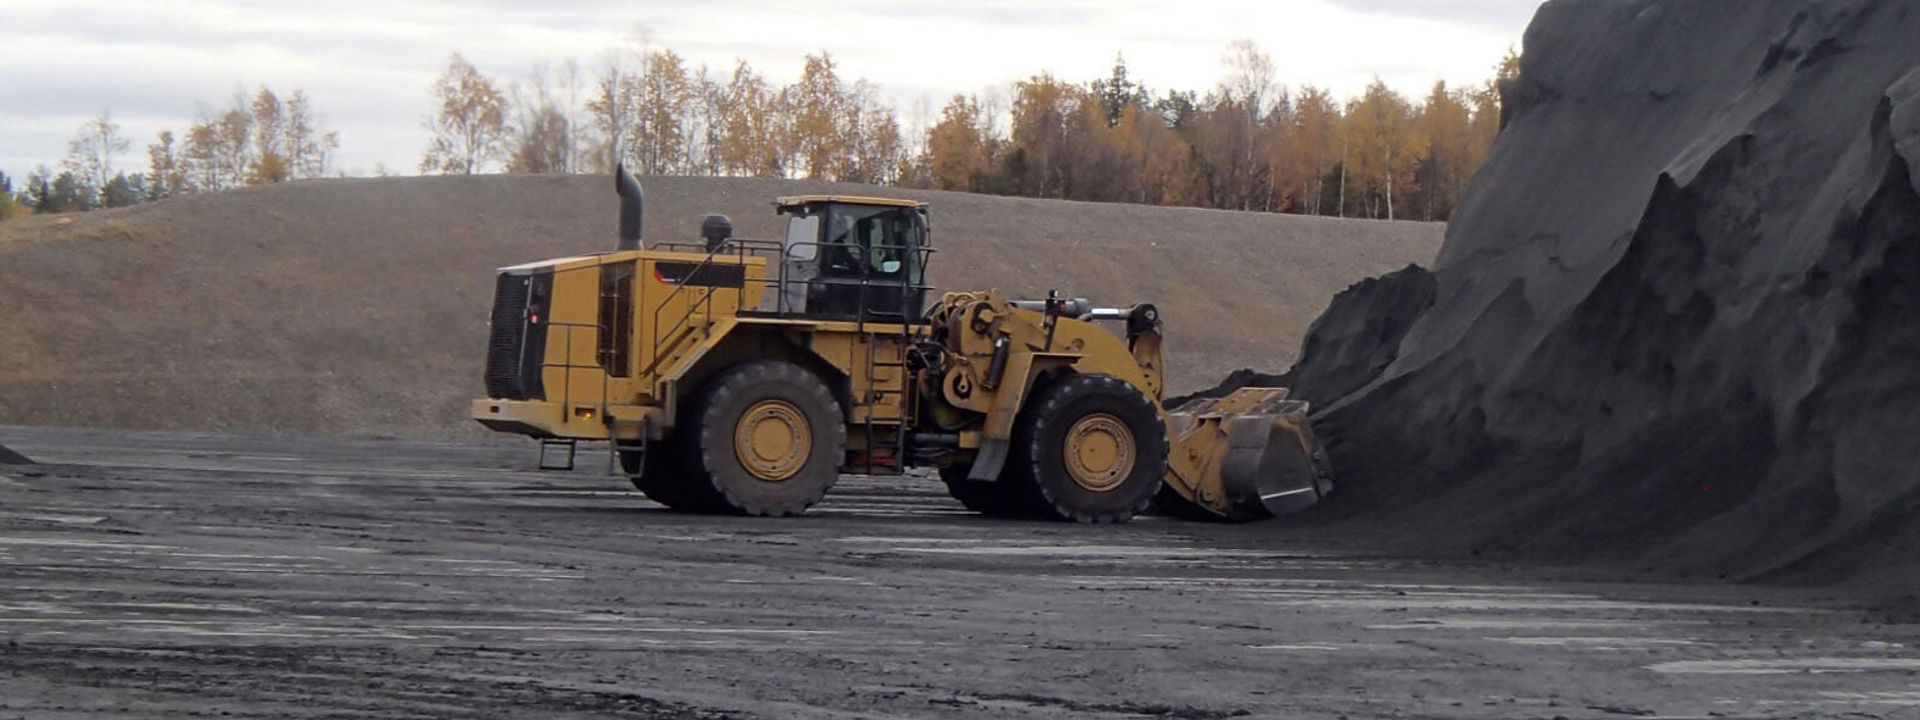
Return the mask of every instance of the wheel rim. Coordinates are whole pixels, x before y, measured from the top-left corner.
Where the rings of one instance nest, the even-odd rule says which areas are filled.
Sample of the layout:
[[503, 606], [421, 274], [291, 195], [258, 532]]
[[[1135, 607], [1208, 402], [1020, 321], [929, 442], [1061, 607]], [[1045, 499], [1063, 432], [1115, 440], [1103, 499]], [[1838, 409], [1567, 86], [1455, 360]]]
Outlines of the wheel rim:
[[1109, 492], [1123, 484], [1132, 473], [1136, 458], [1135, 444], [1132, 433], [1120, 419], [1110, 414], [1099, 413], [1084, 417], [1074, 423], [1067, 433], [1064, 459], [1068, 476], [1078, 486], [1091, 492]]
[[762, 401], [748, 408], [736, 424], [735, 441], [736, 456], [747, 471], [759, 479], [770, 482], [782, 482], [792, 477], [804, 467], [810, 455], [812, 440], [810, 427], [804, 414], [793, 404], [783, 400], [771, 399]]

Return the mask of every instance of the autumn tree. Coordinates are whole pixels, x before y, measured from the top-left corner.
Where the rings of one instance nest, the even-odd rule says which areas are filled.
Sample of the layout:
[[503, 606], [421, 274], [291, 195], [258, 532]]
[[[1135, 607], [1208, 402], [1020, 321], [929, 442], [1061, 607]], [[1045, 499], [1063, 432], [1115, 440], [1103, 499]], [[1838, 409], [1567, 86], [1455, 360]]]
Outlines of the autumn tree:
[[202, 119], [188, 126], [184, 133], [178, 157], [187, 186], [193, 192], [222, 190], [234, 186], [233, 180], [221, 174], [219, 161], [221, 138], [215, 121]]
[[[645, 173], [812, 178], [1083, 200], [1195, 205], [1220, 208], [1391, 218], [1446, 218], [1498, 132], [1498, 80], [1460, 92], [1441, 84], [1414, 104], [1376, 79], [1360, 97], [1343, 102], [1325, 89], [1308, 86], [1293, 94], [1278, 83], [1274, 61], [1249, 39], [1231, 43], [1221, 57], [1222, 79], [1208, 91], [1148, 91], [1118, 54], [1107, 76], [1080, 84], [1041, 72], [1000, 91], [955, 96], [936, 114], [924, 99], [907, 126], [871, 83], [847, 79], [830, 54], [807, 55], [796, 82], [779, 88], [742, 61], [718, 76], [667, 49], [648, 46], [611, 56], [584, 103], [549, 90], [544, 77], [508, 88], [503, 158], [510, 172], [602, 171], [616, 155]], [[195, 167], [186, 157], [197, 144], [186, 137], [178, 167]]]
[[1276, 120], [1274, 134], [1267, 147], [1269, 164], [1272, 169], [1272, 186], [1277, 210], [1314, 214], [1326, 213], [1327, 175], [1339, 162], [1342, 117], [1340, 107], [1328, 90], [1306, 85], [1292, 99], [1290, 110], [1285, 117]]
[[906, 143], [893, 110], [877, 100], [877, 91], [864, 81], [857, 81], [845, 102], [849, 115], [844, 120], [844, 141], [850, 145], [851, 157], [842, 171], [835, 175], [838, 180], [876, 184], [896, 183], [904, 173], [907, 162]]
[[1395, 203], [1397, 196], [1412, 190], [1411, 176], [1428, 142], [1413, 125], [1411, 107], [1404, 97], [1389, 88], [1376, 77], [1367, 87], [1362, 96], [1351, 104], [1348, 112], [1349, 128], [1353, 150], [1350, 159], [1352, 170], [1361, 180], [1362, 198], [1369, 217], [1397, 218]]
[[253, 161], [256, 156], [253, 140], [253, 118], [243, 98], [237, 96], [232, 107], [219, 115], [217, 121], [213, 124], [215, 141], [211, 149], [211, 154], [223, 180], [221, 187], [232, 187], [246, 184]]
[[694, 96], [687, 122], [689, 129], [686, 144], [686, 152], [689, 158], [687, 173], [706, 176], [721, 175], [719, 148], [725, 124], [725, 110], [721, 107], [725, 92], [722, 83], [706, 65], [702, 64], [687, 75]]
[[4, 172], [0, 170], [0, 221], [24, 214], [27, 210], [23, 203], [17, 197], [12, 179]]
[[1008, 152], [1002, 157], [1003, 170], [1010, 184], [1007, 189], [1014, 194], [1054, 198], [1065, 197], [1068, 129], [1086, 94], [1079, 86], [1059, 80], [1049, 73], [1043, 73], [1016, 84], [1013, 100]]
[[1487, 157], [1497, 136], [1505, 126], [1506, 120], [1500, 91], [1504, 84], [1517, 81], [1520, 70], [1520, 54], [1511, 48], [1494, 70], [1494, 77], [1469, 92], [1466, 101], [1470, 111], [1470, 127], [1467, 165], [1471, 168], [1477, 168]]
[[1276, 69], [1270, 57], [1249, 38], [1231, 42], [1220, 61], [1226, 73], [1207, 109], [1208, 116], [1201, 151], [1213, 167], [1215, 206], [1246, 210], [1271, 209], [1271, 167], [1261, 150], [1269, 144], [1267, 120], [1277, 104], [1285, 101], [1275, 81]]
[[200, 119], [189, 126], [185, 133], [176, 160], [192, 191], [218, 191], [240, 186], [246, 182], [254, 159], [253, 118], [244, 98], [236, 98], [233, 106], [223, 111], [213, 112], [202, 110]]
[[1261, 200], [1268, 183], [1268, 166], [1259, 159], [1259, 124], [1249, 119], [1255, 113], [1250, 102], [1222, 92], [1208, 94], [1203, 105], [1188, 122], [1184, 135], [1193, 146], [1192, 162], [1206, 189], [1206, 205], [1217, 208], [1242, 210], [1265, 209]]
[[994, 143], [979, 97], [956, 94], [942, 110], [940, 120], [929, 129], [926, 143], [930, 176], [935, 189], [978, 191], [984, 189], [987, 175], [994, 162]]
[[82, 206], [91, 206], [98, 193], [114, 176], [114, 159], [128, 150], [129, 143], [122, 133], [119, 125], [113, 121], [110, 109], [103, 109], [100, 115], [84, 123], [70, 143], [68, 155], [61, 165], [73, 175], [83, 200]]
[[621, 162], [622, 124], [622, 113], [617, 110], [619, 102], [618, 80], [610, 75], [618, 72], [617, 66], [609, 64], [606, 69], [607, 74], [599, 76], [594, 82], [585, 105], [586, 122], [580, 124], [582, 131], [579, 164], [583, 172], [598, 173], [612, 173], [616, 162]]
[[576, 139], [573, 118], [566, 109], [565, 100], [558, 98], [550, 73], [543, 67], [536, 67], [529, 75], [513, 85], [509, 92], [512, 117], [507, 127], [506, 148], [506, 172], [518, 174], [560, 174], [572, 171]]
[[438, 109], [424, 123], [433, 136], [420, 165], [421, 171], [448, 174], [475, 174], [502, 157], [506, 132], [507, 100], [492, 80], [456, 52], [433, 84], [431, 94]]
[[173, 131], [163, 129], [158, 134], [155, 142], [147, 146], [149, 172], [147, 176], [147, 200], [152, 201], [185, 194], [191, 190], [175, 144]]
[[329, 171], [334, 151], [338, 149], [340, 142], [338, 132], [322, 126], [310, 101], [302, 89], [295, 88], [284, 106], [283, 137], [290, 161], [291, 176], [295, 178], [315, 178], [325, 176]]
[[849, 120], [857, 117], [830, 55], [824, 52], [819, 55], [807, 55], [800, 80], [782, 92], [781, 105], [791, 119], [786, 141], [787, 155], [797, 163], [789, 169], [807, 178], [824, 179], [837, 177], [851, 165], [848, 150], [850, 135]]
[[126, 181], [144, 200], [155, 200], [205, 191], [219, 191], [247, 184], [259, 184], [322, 176], [327, 170], [332, 152], [339, 146], [338, 133], [321, 127], [305, 93], [297, 89], [283, 101], [282, 96], [263, 86], [250, 97], [238, 95], [225, 110], [199, 110], [198, 117], [181, 135], [164, 128], [147, 148], [148, 173]]
[[287, 141], [286, 111], [278, 96], [262, 86], [249, 105], [252, 134], [252, 151], [247, 172], [247, 185], [259, 185], [287, 181], [293, 174], [292, 153]]
[[1130, 179], [1136, 172], [1133, 162], [1137, 157], [1126, 152], [1114, 127], [1107, 125], [1105, 106], [1096, 95], [1085, 90], [1075, 94], [1072, 106], [1066, 109], [1063, 153], [1060, 159], [1060, 198], [1106, 202], [1124, 199], [1130, 192]]
[[610, 53], [602, 72], [595, 82], [591, 98], [586, 104], [586, 110], [597, 133], [597, 142], [589, 144], [585, 152], [586, 156], [594, 159], [600, 170], [611, 172], [614, 161], [624, 161], [624, 145], [627, 141], [627, 128], [637, 82], [630, 79], [633, 73], [619, 55]]
[[[1143, 111], [1134, 122], [1142, 140], [1140, 172], [1143, 176], [1139, 182], [1142, 202], [1169, 205], [1200, 206], [1205, 204], [1204, 182], [1195, 171], [1192, 146], [1180, 133], [1179, 129], [1165, 124], [1162, 109], [1157, 107], [1150, 113]], [[1123, 118], [1123, 128], [1128, 125]]]
[[519, 112], [510, 132], [506, 172], [518, 174], [560, 174], [570, 171], [572, 131], [563, 112], [551, 104], [541, 103], [523, 109]]
[[713, 152], [721, 174], [738, 176], [779, 177], [784, 169], [780, 144], [783, 129], [775, 91], [746, 61], [738, 61], [727, 84], [720, 87], [714, 99], [719, 112], [718, 131]]
[[1471, 114], [1463, 93], [1450, 91], [1443, 80], [1433, 86], [1414, 119], [1412, 132], [1427, 141], [1426, 153], [1419, 161], [1416, 175], [1421, 203], [1420, 218], [1427, 220], [1446, 220], [1457, 203], [1470, 176], [1471, 129]]
[[630, 119], [627, 152], [639, 171], [652, 174], [685, 173], [690, 160], [686, 144], [690, 135], [687, 120], [698, 97], [688, 77], [684, 59], [668, 49], [648, 54], [641, 75], [627, 78], [636, 85], [625, 95], [632, 104], [628, 110]]

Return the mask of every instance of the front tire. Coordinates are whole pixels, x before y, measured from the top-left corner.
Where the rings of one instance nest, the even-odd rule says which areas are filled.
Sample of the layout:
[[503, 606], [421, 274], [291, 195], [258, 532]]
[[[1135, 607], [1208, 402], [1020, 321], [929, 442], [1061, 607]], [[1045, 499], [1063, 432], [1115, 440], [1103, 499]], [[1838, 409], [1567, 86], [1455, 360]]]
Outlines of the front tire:
[[639, 477], [631, 478], [632, 485], [650, 499], [674, 511], [691, 513], [714, 512], [723, 508], [721, 501], [708, 484], [686, 469], [684, 454], [677, 448], [660, 441], [654, 441], [645, 454], [633, 452], [621, 452], [618, 457], [622, 467], [627, 473], [638, 473]]
[[1027, 517], [1033, 514], [1013, 494], [1005, 481], [980, 482], [967, 479], [970, 469], [968, 465], [941, 466], [939, 473], [947, 488], [950, 496], [957, 500], [969, 510], [991, 517]]
[[836, 480], [845, 451], [845, 430], [842, 411], [825, 384], [816, 375], [792, 363], [770, 360], [750, 362], [725, 371], [708, 386], [691, 414], [688, 468], [706, 480], [701, 495], [710, 494], [718, 500], [719, 510], [756, 516], [785, 516], [798, 514], [819, 501]]
[[1168, 442], [1165, 426], [1154, 403], [1137, 388], [1111, 375], [1086, 374], [1063, 377], [1038, 391], [1016, 425], [1014, 461], [1024, 463], [1020, 473], [1010, 473], [1008, 479], [1024, 483], [1025, 494], [1048, 516], [1084, 523], [1122, 523], [1146, 508], [1161, 488], [1167, 464]]

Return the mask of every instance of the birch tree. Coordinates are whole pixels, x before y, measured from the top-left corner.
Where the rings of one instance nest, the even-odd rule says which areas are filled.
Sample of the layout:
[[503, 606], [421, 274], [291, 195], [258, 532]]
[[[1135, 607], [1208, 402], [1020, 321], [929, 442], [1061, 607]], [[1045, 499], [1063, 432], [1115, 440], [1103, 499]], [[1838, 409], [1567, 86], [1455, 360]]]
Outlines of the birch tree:
[[484, 171], [488, 165], [503, 157], [506, 133], [507, 101], [492, 79], [480, 72], [460, 54], [454, 53], [432, 87], [431, 93], [437, 108], [424, 124], [433, 136], [420, 165], [421, 171], [448, 174], [473, 174]]

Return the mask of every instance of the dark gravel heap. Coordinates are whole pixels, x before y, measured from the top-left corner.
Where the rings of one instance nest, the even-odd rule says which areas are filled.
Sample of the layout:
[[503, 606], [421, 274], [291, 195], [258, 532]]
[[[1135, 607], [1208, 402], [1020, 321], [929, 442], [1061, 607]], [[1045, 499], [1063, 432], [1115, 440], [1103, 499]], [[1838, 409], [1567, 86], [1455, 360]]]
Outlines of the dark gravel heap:
[[[1405, 272], [1358, 287], [1320, 319], [1292, 376], [1315, 404], [1344, 483], [1329, 511], [1397, 527], [1426, 546], [1576, 561], [1616, 561], [1659, 571], [1803, 579], [1879, 578], [1905, 587], [1920, 579], [1920, 172], [1920, 6], [1907, 2], [1640, 2], [1557, 0], [1541, 8], [1526, 36], [1521, 79], [1507, 87], [1507, 127], [1456, 216], [1432, 275]], [[1432, 307], [1404, 317], [1423, 295]]]

